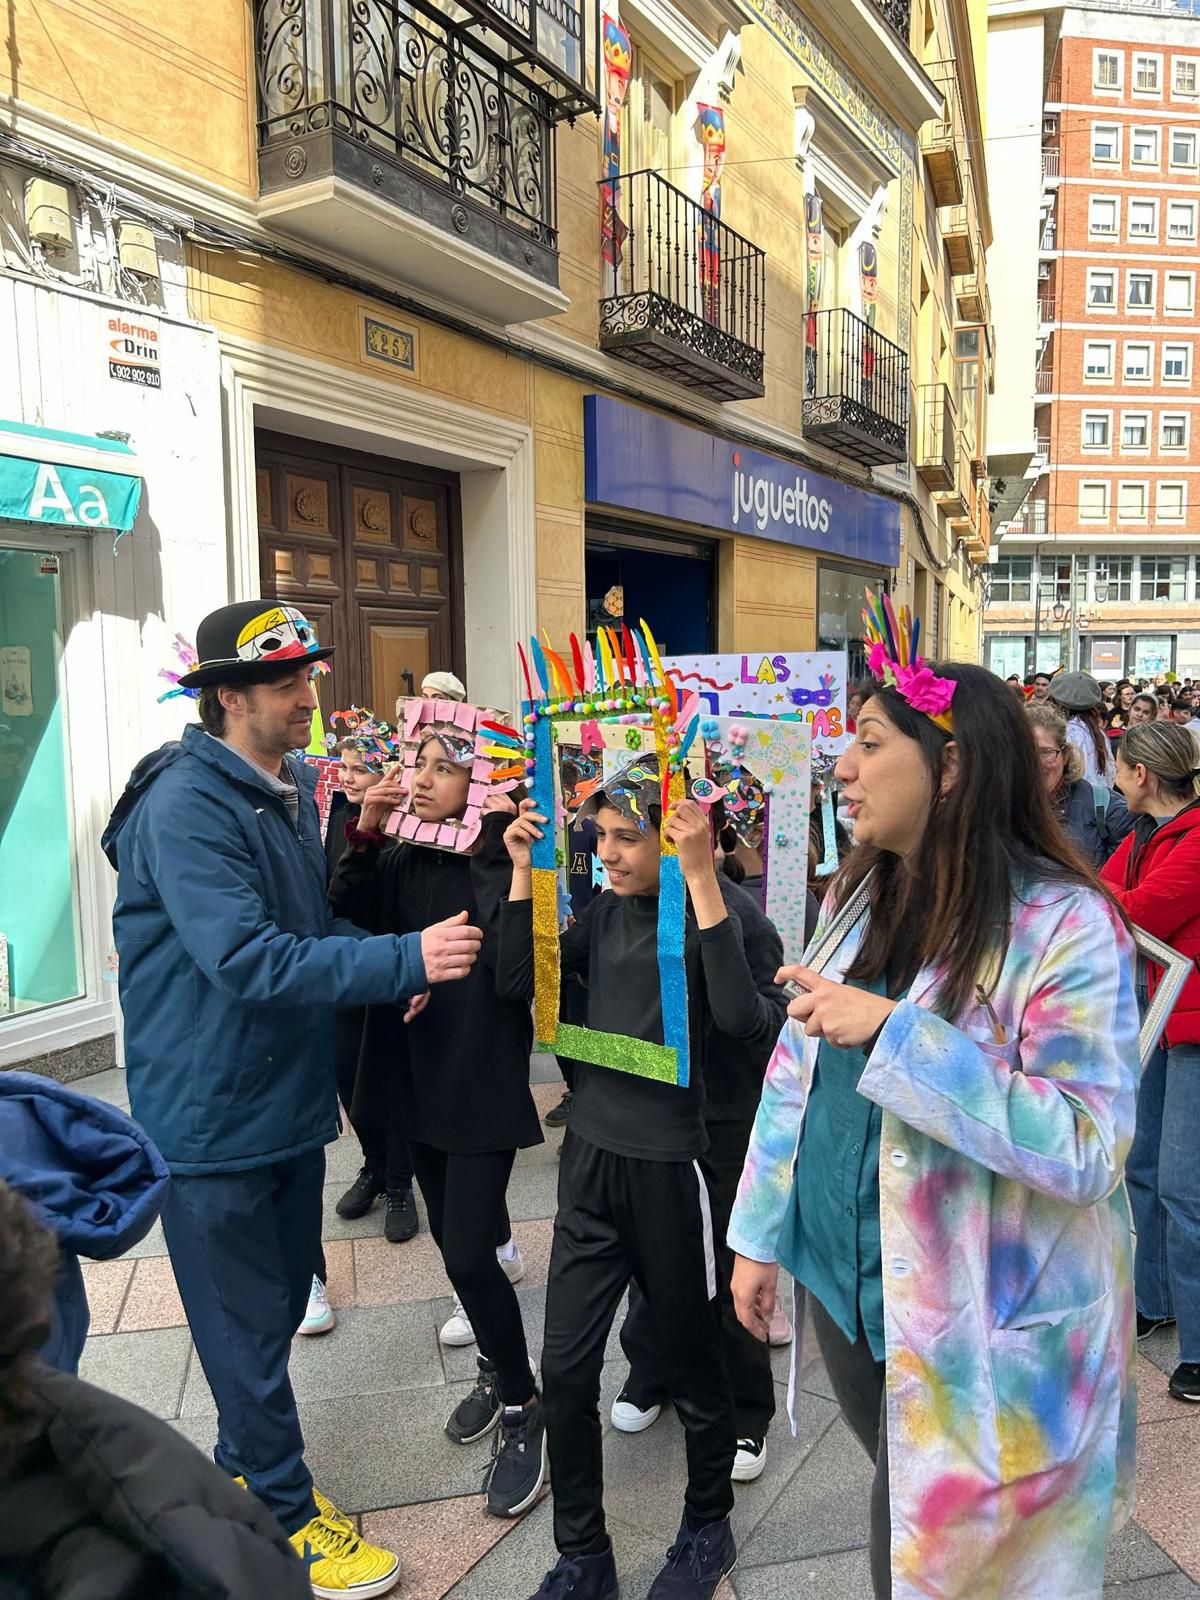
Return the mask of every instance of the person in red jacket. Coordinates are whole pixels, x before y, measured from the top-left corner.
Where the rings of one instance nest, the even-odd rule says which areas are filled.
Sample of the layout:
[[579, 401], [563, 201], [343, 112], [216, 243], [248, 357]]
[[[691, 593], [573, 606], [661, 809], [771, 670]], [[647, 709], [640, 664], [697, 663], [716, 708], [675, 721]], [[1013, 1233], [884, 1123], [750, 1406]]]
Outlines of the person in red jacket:
[[[1135, 1281], [1139, 1340], [1175, 1320], [1178, 1326], [1179, 1363], [1168, 1384], [1171, 1396], [1200, 1403], [1200, 1143], [1196, 1131], [1200, 1118], [1200, 974], [1193, 971], [1140, 1082], [1135, 1138], [1126, 1163], [1126, 1178], [1136, 1230]], [[1129, 726], [1117, 753], [1117, 783], [1138, 822], [1100, 873], [1132, 922], [1194, 960], [1200, 956], [1200, 802], [1197, 798], [1197, 751], [1188, 728], [1158, 721]], [[1159, 971], [1149, 965], [1143, 1003], [1153, 994]]]

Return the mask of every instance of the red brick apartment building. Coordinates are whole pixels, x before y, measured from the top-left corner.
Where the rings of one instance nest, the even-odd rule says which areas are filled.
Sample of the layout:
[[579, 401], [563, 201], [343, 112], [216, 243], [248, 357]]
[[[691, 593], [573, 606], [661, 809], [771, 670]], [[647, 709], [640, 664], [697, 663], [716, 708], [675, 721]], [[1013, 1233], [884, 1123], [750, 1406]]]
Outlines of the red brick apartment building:
[[1108, 2], [1103, 5], [1043, 8], [1040, 231], [1037, 248], [1036, 477], [1020, 520], [1005, 530], [992, 568], [985, 628], [988, 662], [1003, 673], [1076, 665], [1107, 679], [1171, 672], [1200, 676], [1200, 386], [1196, 285], [1200, 268], [1200, 17], [1178, 6]]

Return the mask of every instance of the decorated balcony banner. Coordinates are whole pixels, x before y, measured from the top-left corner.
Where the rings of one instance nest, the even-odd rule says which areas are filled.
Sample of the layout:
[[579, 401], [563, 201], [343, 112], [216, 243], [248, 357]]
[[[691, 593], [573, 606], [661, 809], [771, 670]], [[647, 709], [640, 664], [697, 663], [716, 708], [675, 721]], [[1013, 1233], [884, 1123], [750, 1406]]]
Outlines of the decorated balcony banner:
[[823, 202], [817, 193], [805, 195], [806, 260], [807, 270], [807, 310], [805, 326], [805, 395], [811, 398], [817, 394], [817, 314], [820, 309], [823, 269]]
[[700, 273], [703, 313], [706, 322], [717, 324], [720, 319], [719, 287], [720, 271], [719, 223], [721, 212], [721, 186], [726, 150], [725, 114], [723, 107], [700, 103], [697, 108], [704, 160], [701, 196], [701, 205], [704, 214], [700, 224]]
[[603, 20], [603, 52], [605, 105], [603, 121], [603, 164], [605, 181], [601, 190], [601, 251], [606, 263], [615, 268], [620, 265], [624, 240], [628, 231], [619, 214], [619, 179], [621, 163], [621, 116], [629, 84], [632, 55], [629, 34], [618, 20], [605, 12]]
[[862, 376], [868, 400], [873, 382], [876, 357], [871, 330], [876, 327], [878, 291], [878, 258], [875, 243], [864, 240], [859, 247], [860, 287], [863, 319], [867, 325], [868, 330], [864, 337]]

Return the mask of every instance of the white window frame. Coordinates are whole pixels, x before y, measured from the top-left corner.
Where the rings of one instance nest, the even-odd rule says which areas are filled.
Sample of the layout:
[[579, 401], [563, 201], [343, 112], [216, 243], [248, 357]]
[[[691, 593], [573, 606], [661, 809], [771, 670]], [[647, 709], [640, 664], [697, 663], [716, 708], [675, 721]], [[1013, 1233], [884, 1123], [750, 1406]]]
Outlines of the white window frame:
[[[1112, 507], [1111, 480], [1081, 480], [1079, 485], [1078, 504], [1078, 516], [1081, 523], [1100, 523], [1109, 521]], [[1093, 514], [1085, 510], [1085, 494], [1087, 490], [1099, 488], [1103, 494], [1103, 508], [1101, 512]]]
[[[1101, 194], [1089, 194], [1088, 221], [1089, 238], [1119, 239], [1121, 230], [1121, 195]], [[1113, 228], [1096, 228], [1093, 219], [1093, 210], [1098, 202], [1113, 206]]]
[[[1122, 454], [1149, 454], [1153, 435], [1153, 417], [1151, 411], [1140, 409], [1135, 410], [1122, 410], [1121, 415], [1121, 433], [1119, 449]], [[1127, 422], [1133, 418], [1141, 418], [1144, 424], [1145, 443], [1141, 445], [1127, 444], [1125, 440], [1125, 430]]]
[[[1112, 384], [1115, 376], [1116, 356], [1116, 340], [1086, 340], [1084, 346], [1084, 361], [1083, 382], [1091, 384]], [[1107, 352], [1107, 372], [1103, 375], [1088, 374], [1088, 352], [1094, 349], [1102, 349]]]
[[[1168, 148], [1168, 170], [1175, 172], [1196, 172], [1200, 166], [1200, 130], [1192, 126], [1171, 127]], [[1190, 160], [1178, 161], [1175, 157], [1175, 139], [1181, 135], [1191, 139], [1192, 155]]]
[[[1115, 267], [1089, 267], [1087, 271], [1086, 294], [1085, 308], [1088, 315], [1114, 315], [1118, 309], [1119, 273]], [[1111, 291], [1111, 299], [1107, 302], [1093, 302], [1093, 286], [1096, 280], [1108, 280]]]
[[[1157, 275], [1154, 271], [1138, 268], [1126, 270], [1126, 288], [1125, 311], [1132, 315], [1154, 316], [1157, 304]], [[1148, 279], [1150, 297], [1147, 303], [1134, 303], [1129, 299], [1131, 286], [1135, 279]]]
[[[1155, 517], [1157, 522], [1183, 523], [1187, 520], [1188, 501], [1186, 480], [1168, 480], [1157, 481], [1155, 492]], [[1180, 491], [1180, 508], [1178, 512], [1165, 512], [1162, 505], [1163, 489], [1169, 489]]]
[[[1157, 242], [1159, 234], [1160, 206], [1158, 197], [1130, 196], [1126, 222], [1128, 232], [1127, 236], [1132, 241]], [[1152, 224], [1149, 231], [1134, 231], [1133, 222], [1135, 207], [1139, 207], [1150, 206], [1152, 217]]]
[[[1161, 127], [1149, 125], [1136, 125], [1131, 129], [1130, 148], [1130, 159], [1131, 165], [1147, 169], [1159, 170], [1161, 163]], [[1153, 141], [1153, 154], [1149, 157], [1139, 158], [1137, 154], [1138, 135], [1150, 135]]]
[[[1182, 199], [1167, 199], [1167, 220], [1166, 243], [1181, 242], [1195, 243], [1197, 234], [1197, 201]], [[1184, 233], [1175, 232], [1172, 223], [1172, 212], [1184, 211], [1188, 218], [1188, 231]]]
[[[1165, 341], [1162, 346], [1162, 382], [1174, 384], [1190, 384], [1193, 364], [1193, 347], [1191, 342], [1173, 341]], [[1185, 358], [1185, 371], [1181, 376], [1168, 375], [1166, 368], [1169, 351], [1183, 351]]]
[[[1164, 273], [1163, 315], [1169, 317], [1194, 317], [1196, 301], [1196, 273], [1192, 271], [1173, 271]], [[1168, 304], [1168, 288], [1172, 281], [1186, 284], [1188, 292], [1187, 303], [1183, 306], [1172, 306]]]
[[[1139, 98], [1161, 98], [1163, 94], [1163, 67], [1164, 59], [1161, 53], [1138, 51], [1133, 53], [1131, 68], [1130, 90], [1132, 95]], [[1143, 63], [1153, 63], [1155, 70], [1155, 88], [1138, 88], [1138, 78], [1139, 66]]]
[[[1119, 167], [1122, 161], [1123, 129], [1121, 123], [1108, 123], [1094, 122], [1091, 126], [1091, 162], [1093, 166], [1108, 166]], [[1097, 135], [1103, 130], [1112, 134], [1113, 155], [1109, 156], [1099, 156], [1096, 152]]]
[[[1089, 410], [1081, 412], [1080, 427], [1080, 450], [1092, 454], [1111, 454], [1113, 438], [1113, 412], [1109, 410], [1104, 411]], [[1088, 442], [1087, 437], [1088, 423], [1094, 421], [1103, 421], [1105, 429], [1105, 442], [1101, 444]]]
[[[1124, 79], [1124, 52], [1110, 49], [1093, 48], [1093, 88], [1096, 93], [1118, 95], [1122, 92]], [[1108, 57], [1116, 61], [1116, 84], [1109, 84], [1100, 82], [1100, 62]]]
[[[1148, 480], [1118, 480], [1116, 504], [1116, 522], [1121, 523], [1144, 523], [1148, 521], [1150, 500], [1150, 488]], [[1142, 493], [1142, 509], [1140, 514], [1126, 514], [1121, 509], [1123, 493], [1128, 489], [1140, 489]]]
[[[1171, 96], [1172, 100], [1183, 99], [1191, 100], [1200, 97], [1200, 58], [1189, 56], [1172, 56], [1172, 83]], [[1193, 81], [1193, 87], [1188, 89], [1180, 89], [1178, 85], [1179, 67], [1191, 67], [1190, 75]]]
[[[1190, 444], [1190, 413], [1186, 411], [1163, 411], [1159, 417], [1158, 447], [1160, 454], [1174, 455], [1175, 454], [1186, 455]], [[1171, 420], [1181, 420], [1183, 424], [1183, 441], [1180, 445], [1167, 444], [1164, 437], [1167, 425]]]
[[[1122, 377], [1124, 382], [1130, 384], [1148, 384], [1153, 381], [1154, 365], [1154, 347], [1152, 341], [1140, 340], [1123, 340], [1122, 357]], [[1128, 360], [1131, 349], [1144, 349], [1147, 353], [1146, 371], [1141, 376], [1130, 373]]]

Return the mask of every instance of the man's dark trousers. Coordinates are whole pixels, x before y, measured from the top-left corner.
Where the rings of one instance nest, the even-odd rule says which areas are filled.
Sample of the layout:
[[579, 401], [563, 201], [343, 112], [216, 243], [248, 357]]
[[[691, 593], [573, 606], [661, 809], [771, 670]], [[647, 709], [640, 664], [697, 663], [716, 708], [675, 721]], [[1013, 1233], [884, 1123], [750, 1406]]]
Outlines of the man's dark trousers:
[[303, 1317], [319, 1257], [325, 1158], [322, 1148], [272, 1165], [234, 1172], [172, 1177], [162, 1215], [166, 1242], [194, 1343], [218, 1410], [217, 1464], [232, 1476], [241, 1476], [291, 1534], [317, 1514], [288, 1367], [292, 1338]]

